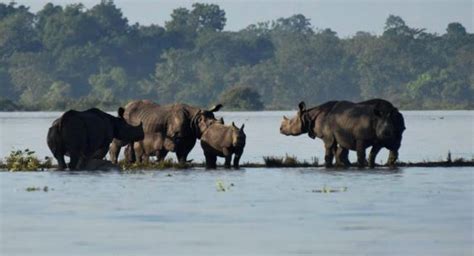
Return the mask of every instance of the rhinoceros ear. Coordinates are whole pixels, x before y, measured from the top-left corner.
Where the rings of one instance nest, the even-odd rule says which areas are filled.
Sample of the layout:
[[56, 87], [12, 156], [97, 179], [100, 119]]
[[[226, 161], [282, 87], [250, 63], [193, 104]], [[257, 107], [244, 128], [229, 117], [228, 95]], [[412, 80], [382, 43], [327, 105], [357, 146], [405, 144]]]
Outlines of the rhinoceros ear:
[[220, 123], [224, 124], [224, 120], [222, 116], [219, 120]]
[[123, 107], [119, 107], [118, 111], [118, 115], [120, 118], [124, 118], [123, 117], [125, 111]]
[[243, 131], [245, 126], [245, 124], [242, 124], [241, 129], [240, 127], [240, 131]]
[[235, 128], [239, 128], [234, 124], [236, 123], [232, 122], [232, 126]]
[[299, 106], [299, 108], [300, 112], [304, 112], [306, 110], [306, 106], [304, 101], [301, 101], [298, 106]]
[[212, 112], [216, 112], [220, 110], [223, 106], [222, 104], [218, 104], [214, 106], [210, 109], [208, 111]]
[[287, 118], [284, 114], [283, 118], [285, 121], [289, 120], [288, 117]]

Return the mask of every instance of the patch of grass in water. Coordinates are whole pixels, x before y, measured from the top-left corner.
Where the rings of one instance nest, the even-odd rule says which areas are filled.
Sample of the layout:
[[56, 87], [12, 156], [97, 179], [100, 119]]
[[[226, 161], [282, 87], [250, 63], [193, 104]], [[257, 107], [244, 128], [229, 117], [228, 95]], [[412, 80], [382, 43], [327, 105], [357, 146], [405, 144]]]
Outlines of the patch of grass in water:
[[297, 157], [286, 154], [285, 157], [266, 156], [262, 158], [264, 159], [265, 167], [305, 167], [318, 166], [318, 159], [316, 158], [313, 159], [313, 163], [310, 163], [306, 161], [298, 161]]
[[44, 161], [39, 160], [34, 151], [27, 149], [23, 150], [17, 150], [11, 151], [9, 155], [5, 159], [5, 164], [0, 165], [0, 167], [6, 169], [11, 172], [22, 171], [41, 171], [45, 169], [48, 169], [52, 167], [52, 161], [50, 157], [46, 157]]

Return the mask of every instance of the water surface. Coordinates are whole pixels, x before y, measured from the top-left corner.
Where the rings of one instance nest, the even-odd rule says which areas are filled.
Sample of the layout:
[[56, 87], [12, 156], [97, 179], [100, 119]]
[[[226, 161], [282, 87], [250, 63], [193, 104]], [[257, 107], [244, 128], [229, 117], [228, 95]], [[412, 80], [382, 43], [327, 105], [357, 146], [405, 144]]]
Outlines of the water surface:
[[[297, 255], [473, 255], [473, 168], [408, 168], [395, 171], [380, 170], [372, 171], [327, 171], [323, 169], [247, 169], [239, 171], [167, 171], [132, 174], [106, 173], [0, 173], [1, 185], [1, 221], [0, 254], [5, 255], [198, 255]], [[347, 191], [335, 193], [318, 193], [312, 192], [324, 187], [339, 188], [347, 187]], [[50, 192], [25, 192], [27, 186], [49, 186]], [[217, 192], [216, 181], [222, 181], [229, 189], [225, 192]]]
[[[132, 173], [106, 172], [52, 172], [16, 173], [0, 172], [0, 255], [252, 255], [473, 255], [474, 168], [412, 168], [364, 170], [327, 170], [323, 168], [297, 168], [281, 169], [247, 168], [236, 171], [208, 171], [197, 168], [183, 171], [152, 171]], [[441, 160], [445, 158], [449, 150], [455, 157], [473, 158], [473, 111], [436, 111], [424, 112], [404, 111], [407, 128], [400, 153], [401, 161]], [[283, 114], [290, 115], [294, 112], [222, 112], [226, 122], [246, 123], [247, 144], [242, 161], [261, 162], [263, 156], [292, 154], [305, 161], [316, 157], [323, 159], [323, 147], [320, 140], [312, 140], [306, 136], [288, 137], [279, 134], [279, 123]], [[60, 113], [0, 113], [0, 157], [7, 155], [9, 150], [31, 148], [41, 156], [51, 155], [45, 141], [48, 126]], [[189, 157], [198, 161], [203, 160], [201, 148], [198, 143]], [[49, 191], [26, 192], [26, 188], [48, 186]], [[215, 185], [220, 181], [228, 190], [220, 193]], [[342, 190], [334, 193], [317, 193], [324, 188]], [[384, 149], [377, 162], [385, 161], [387, 154]]]

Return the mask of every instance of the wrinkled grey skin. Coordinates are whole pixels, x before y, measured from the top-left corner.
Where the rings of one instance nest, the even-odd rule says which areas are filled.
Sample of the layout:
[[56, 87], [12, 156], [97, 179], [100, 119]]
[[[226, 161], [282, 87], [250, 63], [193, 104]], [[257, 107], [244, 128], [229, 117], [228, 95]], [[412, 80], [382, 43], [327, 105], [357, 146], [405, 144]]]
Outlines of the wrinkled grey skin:
[[326, 150], [325, 159], [326, 167], [331, 167], [333, 158], [337, 148], [337, 144], [329, 143], [333, 141], [333, 136], [329, 128], [326, 124], [328, 115], [332, 109], [339, 101], [330, 101], [307, 110], [304, 102], [300, 102], [298, 106], [299, 109], [296, 115], [290, 119], [284, 116], [280, 127], [280, 133], [289, 136], [298, 136], [302, 134], [307, 133], [309, 137], [313, 139], [317, 137], [328, 143], [328, 144], [325, 143]]
[[54, 121], [48, 132], [47, 139], [47, 143], [51, 151], [58, 162], [59, 169], [65, 169], [67, 166], [64, 159], [65, 154], [70, 156], [70, 162], [68, 166], [70, 170], [79, 169], [84, 169], [87, 165], [90, 159], [103, 159], [108, 151], [109, 145], [114, 138], [121, 140], [133, 141], [142, 140], [144, 136], [143, 128], [142, 124], [135, 126], [129, 125], [123, 118], [124, 108], [119, 108], [118, 113], [119, 117], [115, 117], [95, 108], [80, 112], [73, 110], [66, 111], [59, 119]]
[[[138, 124], [142, 122], [143, 109], [149, 109], [151, 110], [155, 108], [159, 107], [159, 105], [151, 101], [147, 100], [136, 100], [128, 103], [124, 108], [124, 112], [123, 116], [126, 121], [130, 124], [134, 125]], [[114, 139], [109, 147], [109, 157], [112, 163], [117, 164], [119, 155], [121, 148], [128, 145], [132, 145], [130, 141]], [[129, 150], [125, 155], [126, 162], [134, 162], [135, 160], [134, 152]], [[147, 133], [150, 127], [149, 125], [144, 128], [144, 132]]]
[[[386, 164], [390, 166], [394, 166], [396, 161], [398, 157], [398, 151], [401, 145], [402, 137], [403, 133], [406, 128], [403, 116], [393, 104], [383, 99], [373, 99], [357, 103], [358, 104], [372, 106], [383, 116], [388, 116], [392, 123], [395, 127], [393, 136], [387, 139], [377, 141], [372, 147], [369, 156], [369, 162], [368, 160], [369, 167], [373, 168], [375, 165], [375, 159], [377, 154], [383, 146], [389, 150], [389, 155]], [[338, 147], [336, 158], [336, 162], [341, 162], [346, 166], [350, 165], [348, 158], [348, 150], [342, 147]]]
[[[218, 111], [222, 106], [220, 104], [208, 110], [203, 110], [199, 108], [183, 104], [173, 104], [161, 106], [157, 104], [148, 102], [133, 101], [127, 104], [125, 114], [126, 120], [130, 123], [142, 122], [147, 139], [139, 148], [144, 152], [148, 151], [151, 156], [153, 147], [160, 150], [154, 153], [160, 159], [164, 159], [169, 151], [175, 152], [179, 162], [183, 163], [187, 161], [187, 156], [194, 146], [197, 140], [201, 135], [201, 131], [198, 124], [201, 120], [205, 122], [215, 121], [214, 112]], [[119, 153], [120, 144], [111, 145], [111, 159], [116, 160]], [[141, 161], [143, 156], [140, 159], [136, 157], [136, 161]], [[157, 139], [157, 142], [153, 142], [152, 139]]]
[[372, 149], [369, 158], [369, 167], [373, 168], [375, 164], [375, 158], [382, 145], [390, 149], [388, 150], [398, 151], [401, 141], [400, 124], [395, 122], [398, 119], [393, 118], [396, 114], [394, 111], [382, 112], [380, 107], [372, 104], [359, 104], [346, 101], [339, 101], [332, 109], [328, 116], [327, 123], [328, 127], [333, 136], [334, 140], [325, 140], [325, 144], [337, 145], [342, 148], [357, 151], [358, 166], [363, 168], [366, 164], [365, 152], [366, 148], [372, 146]]
[[[297, 136], [306, 132], [312, 138], [318, 137], [323, 140], [325, 147], [325, 163], [326, 167], [331, 167], [334, 156], [336, 154], [336, 165], [350, 165], [348, 158], [348, 149], [357, 148], [353, 145], [349, 148], [341, 146], [337, 140], [334, 131], [338, 131], [339, 139], [349, 137], [355, 140], [355, 136], [342, 136], [341, 133], [355, 134], [360, 135], [378, 129], [379, 131], [385, 129], [390, 131], [391, 136], [385, 136], [381, 133], [371, 138], [365, 138], [365, 144], [370, 141], [369, 145], [373, 145], [369, 159], [369, 166], [373, 167], [375, 163], [375, 157], [381, 147], [385, 147], [390, 150], [390, 154], [388, 164], [393, 165], [398, 157], [398, 150], [401, 144], [402, 134], [405, 128], [403, 117], [391, 103], [382, 99], [374, 99], [368, 101], [357, 103], [360, 107], [355, 108], [355, 112], [350, 115], [346, 115], [339, 124], [342, 128], [338, 126], [330, 116], [343, 108], [352, 108], [354, 105], [347, 106], [350, 102], [341, 103], [338, 101], [331, 101], [310, 109], [306, 109], [304, 102], [299, 103], [299, 110], [293, 118], [289, 119], [284, 117], [280, 127], [280, 132], [285, 135]], [[381, 126], [369, 128], [369, 124], [376, 123], [381, 123], [380, 119], [386, 119], [385, 127]], [[358, 164], [363, 167], [366, 163], [365, 158], [362, 162], [359, 156]], [[332, 109], [339, 104], [343, 105], [338, 107], [337, 111]], [[366, 111], [363, 113], [354, 113], [362, 109]], [[372, 123], [366, 120], [369, 116]], [[365, 124], [365, 128], [356, 124], [362, 125]], [[358, 153], [361, 156], [366, 154], [364, 150], [364, 154]]]
[[206, 167], [209, 169], [215, 169], [216, 167], [217, 156], [225, 158], [225, 168], [231, 168], [232, 155], [234, 154], [233, 167], [237, 169], [239, 168], [239, 163], [241, 156], [242, 156], [246, 141], [246, 136], [244, 132], [244, 126], [243, 124], [239, 130], [232, 121], [232, 125], [224, 125], [223, 122], [215, 122], [210, 125], [202, 125], [207, 127], [207, 129], [203, 129], [204, 131], [201, 137], [201, 144], [206, 160]]

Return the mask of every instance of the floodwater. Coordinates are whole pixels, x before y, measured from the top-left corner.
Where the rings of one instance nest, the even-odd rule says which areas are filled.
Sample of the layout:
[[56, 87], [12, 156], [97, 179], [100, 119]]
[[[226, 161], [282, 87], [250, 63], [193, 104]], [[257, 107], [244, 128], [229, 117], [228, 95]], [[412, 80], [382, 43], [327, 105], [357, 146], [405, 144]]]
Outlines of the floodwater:
[[[236, 171], [209, 171], [197, 168], [192, 170], [151, 171], [132, 173], [106, 172], [54, 172], [16, 173], [0, 172], [0, 255], [281, 255], [474, 255], [474, 168], [411, 168], [364, 170], [327, 170], [323, 168], [296, 168], [282, 169], [246, 168]], [[441, 160], [450, 152], [453, 158], [462, 157], [470, 159], [474, 156], [473, 111], [440, 111], [404, 112], [407, 128], [400, 153], [401, 161]], [[323, 160], [323, 148], [320, 140], [312, 140], [305, 135], [298, 137], [286, 137], [279, 134], [279, 124], [282, 114], [289, 115], [293, 112], [249, 112], [227, 113], [222, 114], [226, 122], [246, 123], [247, 145], [242, 161], [261, 162], [262, 156], [291, 154], [310, 161], [314, 156]], [[45, 142], [46, 130], [59, 113], [0, 113], [0, 157], [6, 156], [10, 150], [30, 148], [42, 157], [50, 154]], [[202, 151], [198, 143], [190, 156], [195, 161], [202, 161]], [[48, 187], [48, 191], [26, 192], [27, 187]], [[385, 161], [387, 154], [384, 149], [377, 161]], [[333, 193], [319, 193], [327, 189]], [[222, 186], [227, 191], [219, 191]]]

